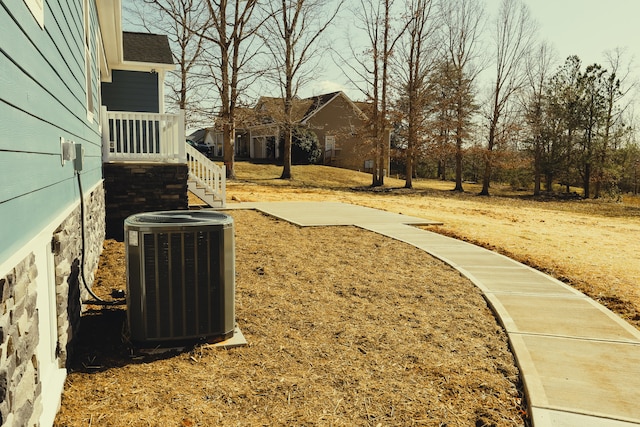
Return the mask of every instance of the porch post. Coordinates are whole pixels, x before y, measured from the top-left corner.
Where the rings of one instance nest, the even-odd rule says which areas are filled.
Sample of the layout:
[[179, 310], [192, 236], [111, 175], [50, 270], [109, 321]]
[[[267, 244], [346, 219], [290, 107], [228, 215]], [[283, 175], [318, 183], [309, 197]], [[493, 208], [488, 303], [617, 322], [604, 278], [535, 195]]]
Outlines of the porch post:
[[186, 147], [185, 124], [185, 110], [181, 109], [179, 112], [178, 116], [177, 131], [178, 135], [177, 140], [177, 145], [178, 151], [177, 153], [178, 157], [178, 161], [184, 163], [186, 162]]
[[100, 113], [102, 140], [102, 162], [105, 163], [109, 161], [110, 153], [110, 140], [109, 135], [110, 131], [109, 124], [109, 120], [107, 116], [107, 106], [100, 106]]

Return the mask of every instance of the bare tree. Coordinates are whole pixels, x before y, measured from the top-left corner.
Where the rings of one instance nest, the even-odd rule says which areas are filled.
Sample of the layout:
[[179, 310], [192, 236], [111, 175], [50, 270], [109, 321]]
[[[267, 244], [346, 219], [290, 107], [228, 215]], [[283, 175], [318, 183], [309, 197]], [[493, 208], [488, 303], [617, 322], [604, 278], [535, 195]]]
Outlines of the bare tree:
[[553, 54], [547, 43], [543, 42], [538, 45], [527, 58], [526, 67], [526, 90], [523, 94], [523, 102], [522, 102], [529, 133], [528, 138], [529, 146], [533, 156], [534, 184], [534, 196], [540, 195], [544, 163], [545, 148], [551, 135], [547, 130], [550, 125], [547, 114], [546, 99], [547, 84], [550, 77], [551, 67], [553, 60]]
[[497, 142], [496, 138], [499, 131], [499, 126], [504, 114], [507, 110], [508, 104], [514, 94], [521, 89], [525, 81], [524, 65], [531, 49], [536, 32], [536, 26], [530, 15], [528, 7], [522, 0], [502, 0], [495, 22], [495, 32], [494, 36], [495, 48], [495, 72], [488, 115], [488, 127], [489, 131], [485, 156], [485, 168], [483, 176], [483, 185], [480, 195], [489, 195], [489, 190], [492, 167], [492, 152]]
[[405, 188], [413, 188], [412, 182], [417, 154], [420, 144], [420, 135], [426, 133], [425, 129], [429, 99], [428, 80], [434, 62], [430, 52], [434, 51], [432, 38], [436, 29], [434, 17], [434, 0], [406, 0], [407, 18], [409, 22], [406, 33], [406, 38], [399, 43], [397, 59], [394, 68], [399, 79], [401, 98], [401, 109], [404, 113], [406, 125], [406, 142], [405, 159], [406, 163], [405, 178]]
[[291, 169], [291, 157], [292, 135], [294, 120], [292, 113], [294, 100], [297, 96], [299, 88], [309, 81], [314, 70], [309, 65], [313, 62], [319, 62], [323, 48], [319, 42], [321, 37], [335, 18], [345, 0], [341, 0], [327, 12], [330, 2], [326, 0], [283, 0], [279, 1], [267, 1], [267, 14], [270, 18], [264, 27], [263, 40], [272, 60], [272, 69], [274, 73], [274, 77], [280, 87], [283, 104], [284, 120], [281, 124], [284, 131], [283, 168], [281, 179], [288, 179], [292, 178]]
[[481, 2], [477, 0], [453, 0], [441, 2], [440, 16], [442, 20], [442, 31], [443, 35], [440, 83], [448, 90], [442, 93], [441, 99], [442, 105], [453, 113], [440, 116], [448, 120], [453, 119], [453, 125], [442, 123], [447, 129], [452, 128], [455, 139], [456, 180], [454, 191], [463, 192], [462, 179], [462, 173], [463, 145], [469, 134], [470, 119], [477, 107], [473, 101], [475, 80], [482, 69], [480, 57], [481, 49], [480, 40], [484, 25], [484, 10]]
[[594, 197], [597, 198], [601, 197], [602, 184], [609, 179], [607, 176], [607, 164], [609, 161], [609, 153], [611, 149], [616, 149], [618, 145], [617, 140], [624, 131], [624, 126], [621, 122], [628, 105], [621, 105], [623, 98], [634, 88], [634, 82], [629, 83], [629, 80], [631, 64], [624, 64], [624, 50], [619, 48], [605, 52], [606, 64], [608, 68], [604, 85], [606, 109], [602, 132], [602, 143], [599, 148], [599, 153], [597, 154], [599, 167], [596, 172], [595, 192]]
[[258, 0], [206, 0], [205, 5], [208, 12], [208, 25], [200, 30], [201, 36], [213, 44], [217, 48], [212, 52], [208, 52], [211, 59], [209, 69], [215, 83], [220, 99], [220, 111], [217, 120], [222, 124], [224, 160], [227, 178], [235, 179], [235, 142], [236, 110], [243, 80], [247, 86], [261, 74], [256, 72], [245, 72], [251, 62], [257, 56], [258, 48], [253, 48], [251, 43], [264, 20], [254, 19], [254, 13], [257, 9]]
[[354, 75], [350, 79], [352, 84], [358, 88], [366, 97], [369, 104], [367, 114], [368, 118], [367, 133], [371, 141], [374, 164], [373, 168], [372, 187], [384, 185], [384, 177], [388, 167], [390, 135], [390, 126], [388, 118], [390, 79], [390, 60], [396, 44], [410, 23], [412, 19], [405, 20], [403, 24], [397, 28], [392, 27], [394, 4], [394, 0], [359, 0], [353, 8], [355, 21], [353, 26], [367, 38], [363, 51], [351, 45], [351, 58], [340, 57], [342, 64]]
[[[129, 15], [138, 17], [139, 23], [149, 32], [166, 34], [172, 46], [172, 52], [174, 60], [178, 67], [176, 71], [170, 73], [171, 78], [166, 80], [170, 90], [167, 97], [180, 109], [185, 110], [187, 124], [198, 120], [206, 102], [206, 91], [200, 90], [204, 82], [199, 78], [200, 58], [205, 46], [203, 39], [191, 29], [203, 26], [203, 8], [201, 2], [194, 0], [145, 0], [143, 4], [132, 2], [126, 7], [130, 8]], [[152, 11], [142, 6], [145, 5], [151, 6]]]

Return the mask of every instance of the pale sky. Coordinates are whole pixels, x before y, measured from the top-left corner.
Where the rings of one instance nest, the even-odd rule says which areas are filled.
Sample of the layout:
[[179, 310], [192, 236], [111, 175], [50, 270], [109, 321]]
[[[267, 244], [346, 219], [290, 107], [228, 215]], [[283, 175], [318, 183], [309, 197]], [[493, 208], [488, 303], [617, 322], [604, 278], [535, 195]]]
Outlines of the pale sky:
[[[558, 67], [569, 56], [575, 54], [581, 58], [583, 67], [597, 62], [606, 67], [604, 52], [618, 48], [627, 48], [623, 61], [627, 63], [633, 59], [636, 79], [640, 77], [640, 0], [524, 0], [530, 9], [532, 17], [538, 22], [539, 40], [546, 40], [556, 52]], [[318, 80], [304, 88], [299, 94], [303, 97], [342, 89], [353, 99], [361, 99], [362, 95], [348, 86], [345, 78], [337, 71], [331, 72], [331, 66], [328, 71], [318, 76]], [[487, 14], [492, 16], [497, 10], [500, 0], [486, 0]]]
[[[635, 71], [634, 78], [640, 79], [640, 0], [524, 0], [530, 9], [532, 17], [538, 22], [539, 40], [546, 40], [556, 52], [558, 66], [563, 63], [567, 56], [575, 54], [581, 58], [583, 67], [596, 62], [606, 67], [605, 62], [604, 51], [619, 48], [627, 48], [623, 61], [627, 63], [633, 59]], [[354, 100], [360, 100], [364, 98], [360, 92], [349, 86], [348, 81], [334, 63], [327, 53], [320, 61], [324, 69], [315, 76], [315, 80], [300, 90], [299, 95], [303, 97], [342, 90]], [[348, 45], [345, 39], [345, 28], [354, 28], [353, 18], [347, 8], [358, 4], [353, 0], [346, 0], [340, 19], [330, 31], [331, 43], [335, 49], [347, 49]], [[501, 0], [485, 0], [488, 23], [497, 10]], [[491, 30], [491, 25], [487, 25], [487, 30]], [[267, 95], [278, 96], [277, 93]], [[122, 0], [126, 3], [132, 0]]]
[[627, 47], [629, 58], [635, 55], [636, 61], [640, 60], [640, 0], [526, 0], [533, 16], [538, 21], [540, 37], [546, 40], [555, 47], [561, 62], [569, 55], [576, 54], [581, 58], [584, 66], [595, 62], [604, 63], [603, 51]]

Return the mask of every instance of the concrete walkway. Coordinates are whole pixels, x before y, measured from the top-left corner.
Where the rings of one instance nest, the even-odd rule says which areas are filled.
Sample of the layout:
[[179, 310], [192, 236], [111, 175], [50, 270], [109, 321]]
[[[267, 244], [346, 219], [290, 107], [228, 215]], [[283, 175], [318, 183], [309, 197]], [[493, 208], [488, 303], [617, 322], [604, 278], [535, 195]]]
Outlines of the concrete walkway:
[[459, 271], [479, 287], [506, 330], [523, 379], [534, 426], [610, 426], [614, 427], [640, 425], [640, 332], [609, 310], [572, 288], [542, 273], [494, 252], [454, 239], [407, 225], [435, 224], [429, 220], [340, 203], [312, 202], [231, 203], [226, 209], [255, 209], [302, 226], [354, 225], [415, 246], [440, 259]]

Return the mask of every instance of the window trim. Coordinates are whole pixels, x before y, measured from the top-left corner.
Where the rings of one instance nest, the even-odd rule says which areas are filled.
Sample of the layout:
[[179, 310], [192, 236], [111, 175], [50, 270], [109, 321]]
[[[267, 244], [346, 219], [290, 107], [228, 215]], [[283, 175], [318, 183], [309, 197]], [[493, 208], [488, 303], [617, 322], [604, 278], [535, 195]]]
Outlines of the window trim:
[[336, 140], [335, 135], [325, 135], [325, 151], [335, 151], [336, 147]]
[[39, 25], [44, 30], [44, 0], [24, 0], [24, 2]]
[[92, 67], [93, 62], [93, 58], [91, 46], [91, 16], [89, 8], [90, 4], [89, 0], [83, 0], [83, 12], [84, 34], [83, 40], [85, 60], [85, 81], [86, 99], [87, 121], [94, 122], [94, 112], [95, 106], [93, 98], [94, 79]]

